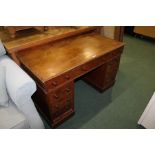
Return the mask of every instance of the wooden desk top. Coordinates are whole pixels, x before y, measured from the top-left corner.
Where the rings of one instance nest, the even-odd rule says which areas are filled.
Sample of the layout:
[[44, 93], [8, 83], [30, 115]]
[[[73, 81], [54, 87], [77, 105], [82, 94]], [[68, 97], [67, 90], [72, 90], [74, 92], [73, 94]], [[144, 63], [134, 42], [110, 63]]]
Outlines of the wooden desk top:
[[46, 45], [42, 45], [25, 50], [21, 51], [18, 55], [19, 59], [23, 65], [27, 68], [38, 78], [43, 82], [55, 77], [74, 68], [85, 63], [103, 55], [107, 53], [123, 46], [124, 44], [120, 42], [100, 36], [99, 34], [86, 34], [80, 36], [68, 39], [63, 40], [58, 42], [45, 44]]

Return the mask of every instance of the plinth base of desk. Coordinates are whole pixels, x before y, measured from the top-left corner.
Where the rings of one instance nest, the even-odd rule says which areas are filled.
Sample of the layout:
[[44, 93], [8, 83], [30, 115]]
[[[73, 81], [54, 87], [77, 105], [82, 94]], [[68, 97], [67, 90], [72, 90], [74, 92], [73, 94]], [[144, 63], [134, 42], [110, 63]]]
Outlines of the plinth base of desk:
[[56, 128], [57, 127], [70, 118], [75, 114], [75, 111], [72, 109], [71, 109], [57, 118], [53, 120], [49, 120], [51, 119], [41, 110], [39, 106], [36, 105], [38, 104], [35, 104], [39, 112], [44, 119], [51, 128]]
[[87, 80], [89, 79], [83, 79], [84, 83], [85, 82], [94, 88], [101, 93], [102, 93], [108, 89], [114, 86], [115, 82], [116, 81], [113, 81], [107, 84], [103, 87], [96, 85], [96, 83], [92, 83], [94, 82]]
[[70, 109], [70, 110], [64, 113], [60, 116], [50, 122], [50, 125], [54, 128], [55, 128], [67, 120], [75, 114], [74, 110]]

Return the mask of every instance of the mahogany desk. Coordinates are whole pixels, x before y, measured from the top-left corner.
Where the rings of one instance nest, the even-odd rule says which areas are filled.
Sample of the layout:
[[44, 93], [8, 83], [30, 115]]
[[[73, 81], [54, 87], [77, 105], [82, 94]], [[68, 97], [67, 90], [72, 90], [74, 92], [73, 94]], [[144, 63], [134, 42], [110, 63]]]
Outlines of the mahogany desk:
[[120, 58], [123, 48], [124, 44], [120, 42], [116, 41], [103, 37], [98, 34], [93, 34], [92, 33], [78, 36], [53, 43], [49, 43], [28, 49], [19, 52], [18, 57], [22, 67], [24, 68], [37, 83], [37, 90], [33, 97], [34, 101], [41, 111], [52, 127], [55, 127], [74, 114], [74, 80], [84, 75], [84, 79], [89, 83], [99, 90], [102, 91], [110, 87], [114, 84], [117, 71], [119, 66]]

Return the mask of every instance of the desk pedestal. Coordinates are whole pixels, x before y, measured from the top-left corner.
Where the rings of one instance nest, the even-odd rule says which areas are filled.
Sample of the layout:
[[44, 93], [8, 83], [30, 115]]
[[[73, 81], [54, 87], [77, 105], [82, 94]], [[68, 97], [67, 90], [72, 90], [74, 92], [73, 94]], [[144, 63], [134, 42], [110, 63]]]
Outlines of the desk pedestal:
[[115, 79], [119, 66], [120, 59], [120, 55], [116, 56], [118, 57], [115, 57], [108, 62], [104, 64], [96, 69], [87, 74], [84, 78], [84, 81], [91, 85], [95, 88], [101, 92], [102, 92], [107, 89], [113, 85], [114, 85], [115, 81]]
[[67, 119], [74, 114], [74, 88], [73, 81], [71, 81], [69, 82], [64, 84], [48, 93], [45, 92], [41, 89], [43, 88], [38, 87], [36, 92], [33, 96], [34, 102], [35, 100], [36, 105], [45, 118], [52, 127], [56, 127]]

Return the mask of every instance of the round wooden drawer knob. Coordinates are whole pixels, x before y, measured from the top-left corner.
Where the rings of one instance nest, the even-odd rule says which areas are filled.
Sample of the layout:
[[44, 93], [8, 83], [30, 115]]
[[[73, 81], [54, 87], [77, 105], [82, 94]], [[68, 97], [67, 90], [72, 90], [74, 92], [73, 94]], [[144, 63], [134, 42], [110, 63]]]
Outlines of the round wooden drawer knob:
[[53, 86], [57, 86], [57, 82], [53, 81], [55, 82], [52, 82], [52, 84]]
[[65, 79], [69, 80], [71, 78], [69, 77], [71, 76], [67, 75], [66, 74]]
[[72, 90], [70, 88], [66, 88], [66, 92], [70, 92]]
[[87, 71], [87, 68], [83, 66], [82, 69], [82, 71]]
[[58, 108], [58, 105], [56, 103], [55, 108]]
[[54, 96], [55, 99], [58, 99], [59, 97], [56, 93]]

